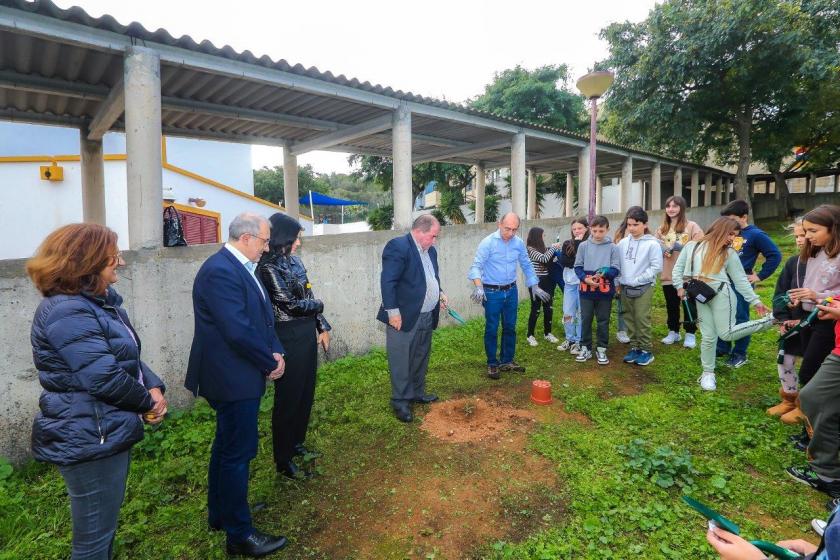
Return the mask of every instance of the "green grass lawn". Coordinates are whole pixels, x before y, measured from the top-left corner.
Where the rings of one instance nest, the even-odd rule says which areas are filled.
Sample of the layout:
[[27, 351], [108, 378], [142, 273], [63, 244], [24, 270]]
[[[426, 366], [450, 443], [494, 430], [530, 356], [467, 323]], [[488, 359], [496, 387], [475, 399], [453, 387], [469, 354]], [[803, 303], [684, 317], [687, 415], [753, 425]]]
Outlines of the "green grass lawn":
[[[686, 492], [716, 508], [740, 525], [745, 536], [769, 540], [817, 537], [808, 531], [810, 518], [824, 514], [824, 496], [786, 478], [782, 468], [805, 461], [786, 439], [794, 430], [765, 415], [765, 409], [777, 401], [776, 336], [771, 332], [753, 337], [748, 365], [734, 372], [720, 366], [716, 393], [701, 392], [697, 380], [700, 373], [699, 352], [657, 343], [667, 333], [661, 290], [657, 289], [654, 314], [656, 361], [647, 368], [632, 368], [619, 362], [627, 346], [611, 344], [611, 366], [581, 365], [546, 342], [533, 349], [524, 344], [527, 301], [520, 306], [517, 359], [529, 369], [524, 376], [507, 374], [498, 383], [486, 379], [482, 342], [483, 320], [474, 320], [462, 327], [447, 327], [436, 331], [427, 386], [446, 400], [479, 395], [491, 408], [506, 405], [527, 417], [492, 441], [465, 443], [442, 442], [420, 429], [420, 421], [405, 426], [394, 419], [388, 406], [389, 384], [384, 351], [340, 359], [322, 366], [308, 442], [324, 454], [312, 464], [320, 476], [296, 483], [274, 475], [269, 431], [270, 394], [262, 404], [260, 451], [252, 466], [251, 500], [268, 502], [254, 517], [259, 528], [289, 536], [291, 543], [277, 558], [593, 558], [715, 558], [705, 540], [705, 520], [682, 504], [679, 497]], [[206, 468], [214, 427], [213, 414], [202, 400], [191, 411], [175, 413], [136, 447], [117, 539], [118, 558], [223, 558], [224, 535], [206, 530]], [[71, 526], [63, 481], [53, 466], [29, 464], [0, 481], [0, 558], [68, 558]], [[555, 403], [543, 408], [528, 403], [529, 382], [537, 377], [552, 381]], [[789, 256], [793, 245], [776, 222], [763, 224]], [[762, 300], [769, 304], [776, 276], [761, 285]], [[417, 407], [420, 420], [433, 409]]]

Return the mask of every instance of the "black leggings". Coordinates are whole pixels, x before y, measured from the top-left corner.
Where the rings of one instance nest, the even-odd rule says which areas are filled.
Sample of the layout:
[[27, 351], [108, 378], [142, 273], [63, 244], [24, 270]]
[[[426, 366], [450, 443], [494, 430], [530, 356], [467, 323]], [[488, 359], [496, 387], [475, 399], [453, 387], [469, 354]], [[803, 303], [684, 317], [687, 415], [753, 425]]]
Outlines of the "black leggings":
[[[544, 316], [543, 320], [544, 328], [544, 334], [547, 335], [552, 332], [553, 306], [555, 283], [549, 276], [543, 276], [538, 279], [538, 286], [545, 291], [551, 296], [547, 302], [543, 302], [537, 298], [532, 297], [531, 306], [528, 322], [527, 336], [533, 336], [540, 309], [541, 306], [544, 311]], [[529, 287], [529, 293], [533, 292]]]
[[[667, 285], [663, 284], [662, 287], [666, 303], [667, 319], [667, 324], [670, 331], [679, 333], [681, 325], [680, 320], [681, 313], [684, 313], [683, 305], [678, 296], [676, 288], [672, 285]], [[689, 298], [687, 302], [691, 315], [691, 319], [686, 315], [683, 324], [687, 333], [692, 334], [696, 333], [697, 329], [697, 310], [694, 298]]]
[[835, 346], [834, 326], [835, 322], [831, 320], [817, 320], [810, 329], [805, 329], [801, 333], [803, 356], [799, 371], [800, 386], [804, 386], [811, 380]]

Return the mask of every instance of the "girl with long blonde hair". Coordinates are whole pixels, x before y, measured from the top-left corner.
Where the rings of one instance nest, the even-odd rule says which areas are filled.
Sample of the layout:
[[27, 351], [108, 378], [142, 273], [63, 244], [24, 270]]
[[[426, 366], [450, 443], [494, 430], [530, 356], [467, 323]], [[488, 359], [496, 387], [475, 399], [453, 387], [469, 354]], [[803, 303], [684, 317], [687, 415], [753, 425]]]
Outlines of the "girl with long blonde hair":
[[[771, 327], [773, 317], [768, 308], [762, 303], [750, 284], [737, 253], [732, 247], [733, 240], [740, 232], [741, 227], [735, 219], [728, 217], [721, 217], [711, 224], [702, 241], [691, 241], [683, 249], [673, 269], [673, 283], [680, 298], [686, 298], [685, 284], [691, 279], [701, 281], [715, 292], [705, 303], [697, 302], [698, 318], [702, 339], [700, 347], [702, 374], [699, 380], [702, 390], [716, 390], [715, 368], [716, 342], [718, 338], [729, 341], [733, 341]], [[737, 302], [734, 289], [754, 308], [763, 318], [738, 324], [736, 320]]]

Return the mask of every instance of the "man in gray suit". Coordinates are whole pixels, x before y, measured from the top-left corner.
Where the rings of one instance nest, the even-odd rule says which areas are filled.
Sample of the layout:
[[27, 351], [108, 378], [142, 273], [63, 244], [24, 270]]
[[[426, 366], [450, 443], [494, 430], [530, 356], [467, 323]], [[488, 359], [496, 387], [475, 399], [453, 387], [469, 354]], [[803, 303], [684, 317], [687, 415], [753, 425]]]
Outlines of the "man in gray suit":
[[440, 225], [437, 219], [430, 215], [422, 215], [415, 220], [409, 234], [390, 240], [383, 251], [382, 260], [381, 286], [382, 302], [377, 319], [386, 324], [386, 345], [392, 388], [391, 404], [398, 419], [404, 422], [413, 421], [411, 403], [429, 403], [437, 400], [437, 396], [425, 392], [425, 379], [431, 347], [432, 332], [438, 324], [440, 309], [446, 308], [446, 297], [441, 290], [435, 243], [440, 231]]

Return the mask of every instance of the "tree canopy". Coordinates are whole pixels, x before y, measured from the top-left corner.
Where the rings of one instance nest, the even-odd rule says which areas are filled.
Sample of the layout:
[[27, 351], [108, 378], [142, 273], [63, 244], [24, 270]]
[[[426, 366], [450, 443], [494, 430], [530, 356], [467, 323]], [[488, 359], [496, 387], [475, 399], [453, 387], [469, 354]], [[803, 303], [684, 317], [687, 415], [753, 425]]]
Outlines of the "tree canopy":
[[[607, 96], [603, 132], [617, 142], [700, 162], [713, 155], [721, 164], [737, 164], [736, 195], [748, 198], [747, 173], [751, 161], [772, 159], [788, 153], [810, 125], [802, 120], [824, 121], [832, 101], [819, 108], [814, 104], [839, 77], [840, 5], [834, 0], [666, 0], [652, 9], [647, 19], [639, 23], [614, 23], [600, 33], [609, 42], [610, 56], [597, 67], [615, 69], [616, 80]], [[834, 112], [840, 104], [835, 97], [833, 102]]]

